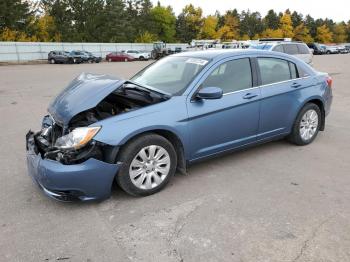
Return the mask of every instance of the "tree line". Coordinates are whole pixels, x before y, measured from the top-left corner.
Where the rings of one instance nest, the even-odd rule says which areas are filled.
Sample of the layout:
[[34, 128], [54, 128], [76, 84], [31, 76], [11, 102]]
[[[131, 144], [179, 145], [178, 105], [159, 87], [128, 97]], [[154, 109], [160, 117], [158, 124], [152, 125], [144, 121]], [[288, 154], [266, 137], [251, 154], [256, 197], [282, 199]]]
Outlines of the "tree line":
[[38, 0], [34, 1], [12, 0], [0, 0], [0, 41], [86, 42], [132, 42], [149, 43], [154, 41], [177, 42], [189, 43], [193, 39], [220, 39], [224, 41], [254, 39], [270, 37], [286, 37], [305, 42], [336, 43], [350, 42], [350, 20], [336, 23], [331, 19], [314, 18], [288, 9], [284, 12], [278, 13], [271, 9], [264, 17], [258, 12], [252, 12], [248, 10], [240, 12], [233, 8], [222, 14], [217, 11], [213, 15], [204, 16], [202, 9], [191, 4], [185, 6], [180, 14], [176, 17], [171, 6], [162, 6], [159, 2], [154, 6], [150, 0]]

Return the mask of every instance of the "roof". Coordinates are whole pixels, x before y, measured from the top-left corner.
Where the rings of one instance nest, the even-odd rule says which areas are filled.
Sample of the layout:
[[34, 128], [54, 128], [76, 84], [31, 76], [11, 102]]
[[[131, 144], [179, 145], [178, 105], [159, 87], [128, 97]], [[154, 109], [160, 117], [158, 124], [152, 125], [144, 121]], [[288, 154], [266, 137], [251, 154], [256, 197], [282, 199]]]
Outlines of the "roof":
[[194, 51], [192, 51], [184, 52], [173, 55], [175, 56], [190, 57], [208, 59], [213, 59], [222, 56], [232, 56], [248, 54], [255, 53], [259, 53], [259, 51], [258, 50], [250, 49], [216, 49], [212, 50]]
[[193, 51], [192, 51], [175, 54], [173, 56], [187, 57], [200, 58], [210, 60], [218, 58], [222, 58], [234, 56], [245, 55], [252, 55], [250, 54], [259, 55], [266, 55], [266, 52], [269, 52], [271, 54], [283, 57], [289, 57], [291, 56], [284, 54], [286, 53], [275, 52], [266, 50], [252, 49], [217, 49], [213, 50]]

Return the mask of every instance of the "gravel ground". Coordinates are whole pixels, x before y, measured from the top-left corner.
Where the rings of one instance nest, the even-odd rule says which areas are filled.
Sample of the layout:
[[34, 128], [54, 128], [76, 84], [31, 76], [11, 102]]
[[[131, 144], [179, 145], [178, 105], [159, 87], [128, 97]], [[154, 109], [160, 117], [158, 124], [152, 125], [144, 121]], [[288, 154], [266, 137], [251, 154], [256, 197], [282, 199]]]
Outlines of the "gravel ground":
[[38, 129], [49, 101], [80, 72], [104, 73], [129, 77], [149, 62], [85, 64], [79, 65], [13, 65], [0, 67], [0, 117], [1, 121], [0, 152], [0, 261], [83, 261], [87, 262], [116, 261], [231, 261], [296, 261], [331, 262], [350, 261], [350, 73], [350, 55], [315, 56], [314, 64], [317, 69], [331, 73], [334, 80], [334, 100], [331, 113], [327, 119], [326, 132], [321, 132], [313, 144], [305, 147], [294, 146], [284, 141], [278, 141], [231, 154], [194, 165], [189, 170], [188, 176], [178, 174], [162, 192], [146, 198], [133, 198], [115, 187], [111, 198], [101, 203], [60, 203], [48, 198], [33, 184], [26, 171], [24, 135], [29, 128]]

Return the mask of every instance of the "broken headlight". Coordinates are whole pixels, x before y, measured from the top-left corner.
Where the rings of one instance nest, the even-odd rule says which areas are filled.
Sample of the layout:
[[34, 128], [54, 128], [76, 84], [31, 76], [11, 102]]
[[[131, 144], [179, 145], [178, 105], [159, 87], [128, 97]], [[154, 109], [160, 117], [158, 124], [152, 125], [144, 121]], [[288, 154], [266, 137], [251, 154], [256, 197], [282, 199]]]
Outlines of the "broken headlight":
[[76, 128], [66, 135], [60, 137], [56, 140], [55, 147], [59, 148], [60, 149], [78, 149], [86, 145], [97, 133], [101, 128], [102, 127], [78, 127], [80, 128]]

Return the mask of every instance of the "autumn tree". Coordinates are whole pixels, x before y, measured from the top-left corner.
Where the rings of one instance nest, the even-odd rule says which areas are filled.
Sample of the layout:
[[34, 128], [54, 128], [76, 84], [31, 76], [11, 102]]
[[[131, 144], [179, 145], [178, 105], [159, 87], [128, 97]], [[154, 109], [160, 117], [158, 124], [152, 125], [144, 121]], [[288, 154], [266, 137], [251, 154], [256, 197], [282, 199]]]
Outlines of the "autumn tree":
[[42, 16], [37, 18], [34, 25], [36, 29], [35, 37], [36, 41], [47, 42], [53, 42], [57, 41], [57, 42], [61, 41], [61, 37], [57, 30], [53, 17], [52, 17], [48, 15], [44, 15]]
[[324, 25], [317, 27], [316, 41], [320, 42], [321, 43], [328, 43], [332, 42], [333, 38], [333, 34], [332, 33], [327, 26], [327, 25], [324, 24]]
[[333, 32], [334, 33], [333, 40], [336, 43], [344, 43], [346, 42], [348, 37], [347, 32], [347, 27], [345, 23], [343, 22], [339, 22], [341, 23], [337, 23], [334, 27]]
[[146, 32], [140, 34], [135, 40], [136, 43], [150, 43], [154, 42], [158, 40], [158, 36], [147, 31], [144, 31]]
[[295, 27], [294, 30], [294, 40], [301, 41], [306, 43], [310, 43], [313, 42], [313, 38], [310, 36], [309, 29], [303, 24], [305, 23], [301, 23], [301, 24]]
[[207, 16], [203, 21], [203, 25], [199, 34], [198, 38], [205, 39], [216, 39], [218, 35], [216, 30], [218, 22], [218, 20], [216, 16]]
[[292, 38], [294, 36], [293, 31], [293, 27], [292, 23], [291, 16], [288, 12], [285, 12], [281, 18], [280, 21], [280, 29], [282, 30], [283, 36], [284, 37], [288, 38]]
[[261, 38], [282, 38], [283, 36], [283, 31], [280, 29], [269, 29], [269, 28], [265, 30], [259, 35], [260, 37]]
[[223, 26], [218, 30], [218, 34], [219, 38], [224, 40], [227, 41], [232, 40], [236, 40], [240, 38], [239, 31], [240, 24], [237, 10], [233, 10], [231, 11], [227, 11], [225, 15], [224, 16]]

